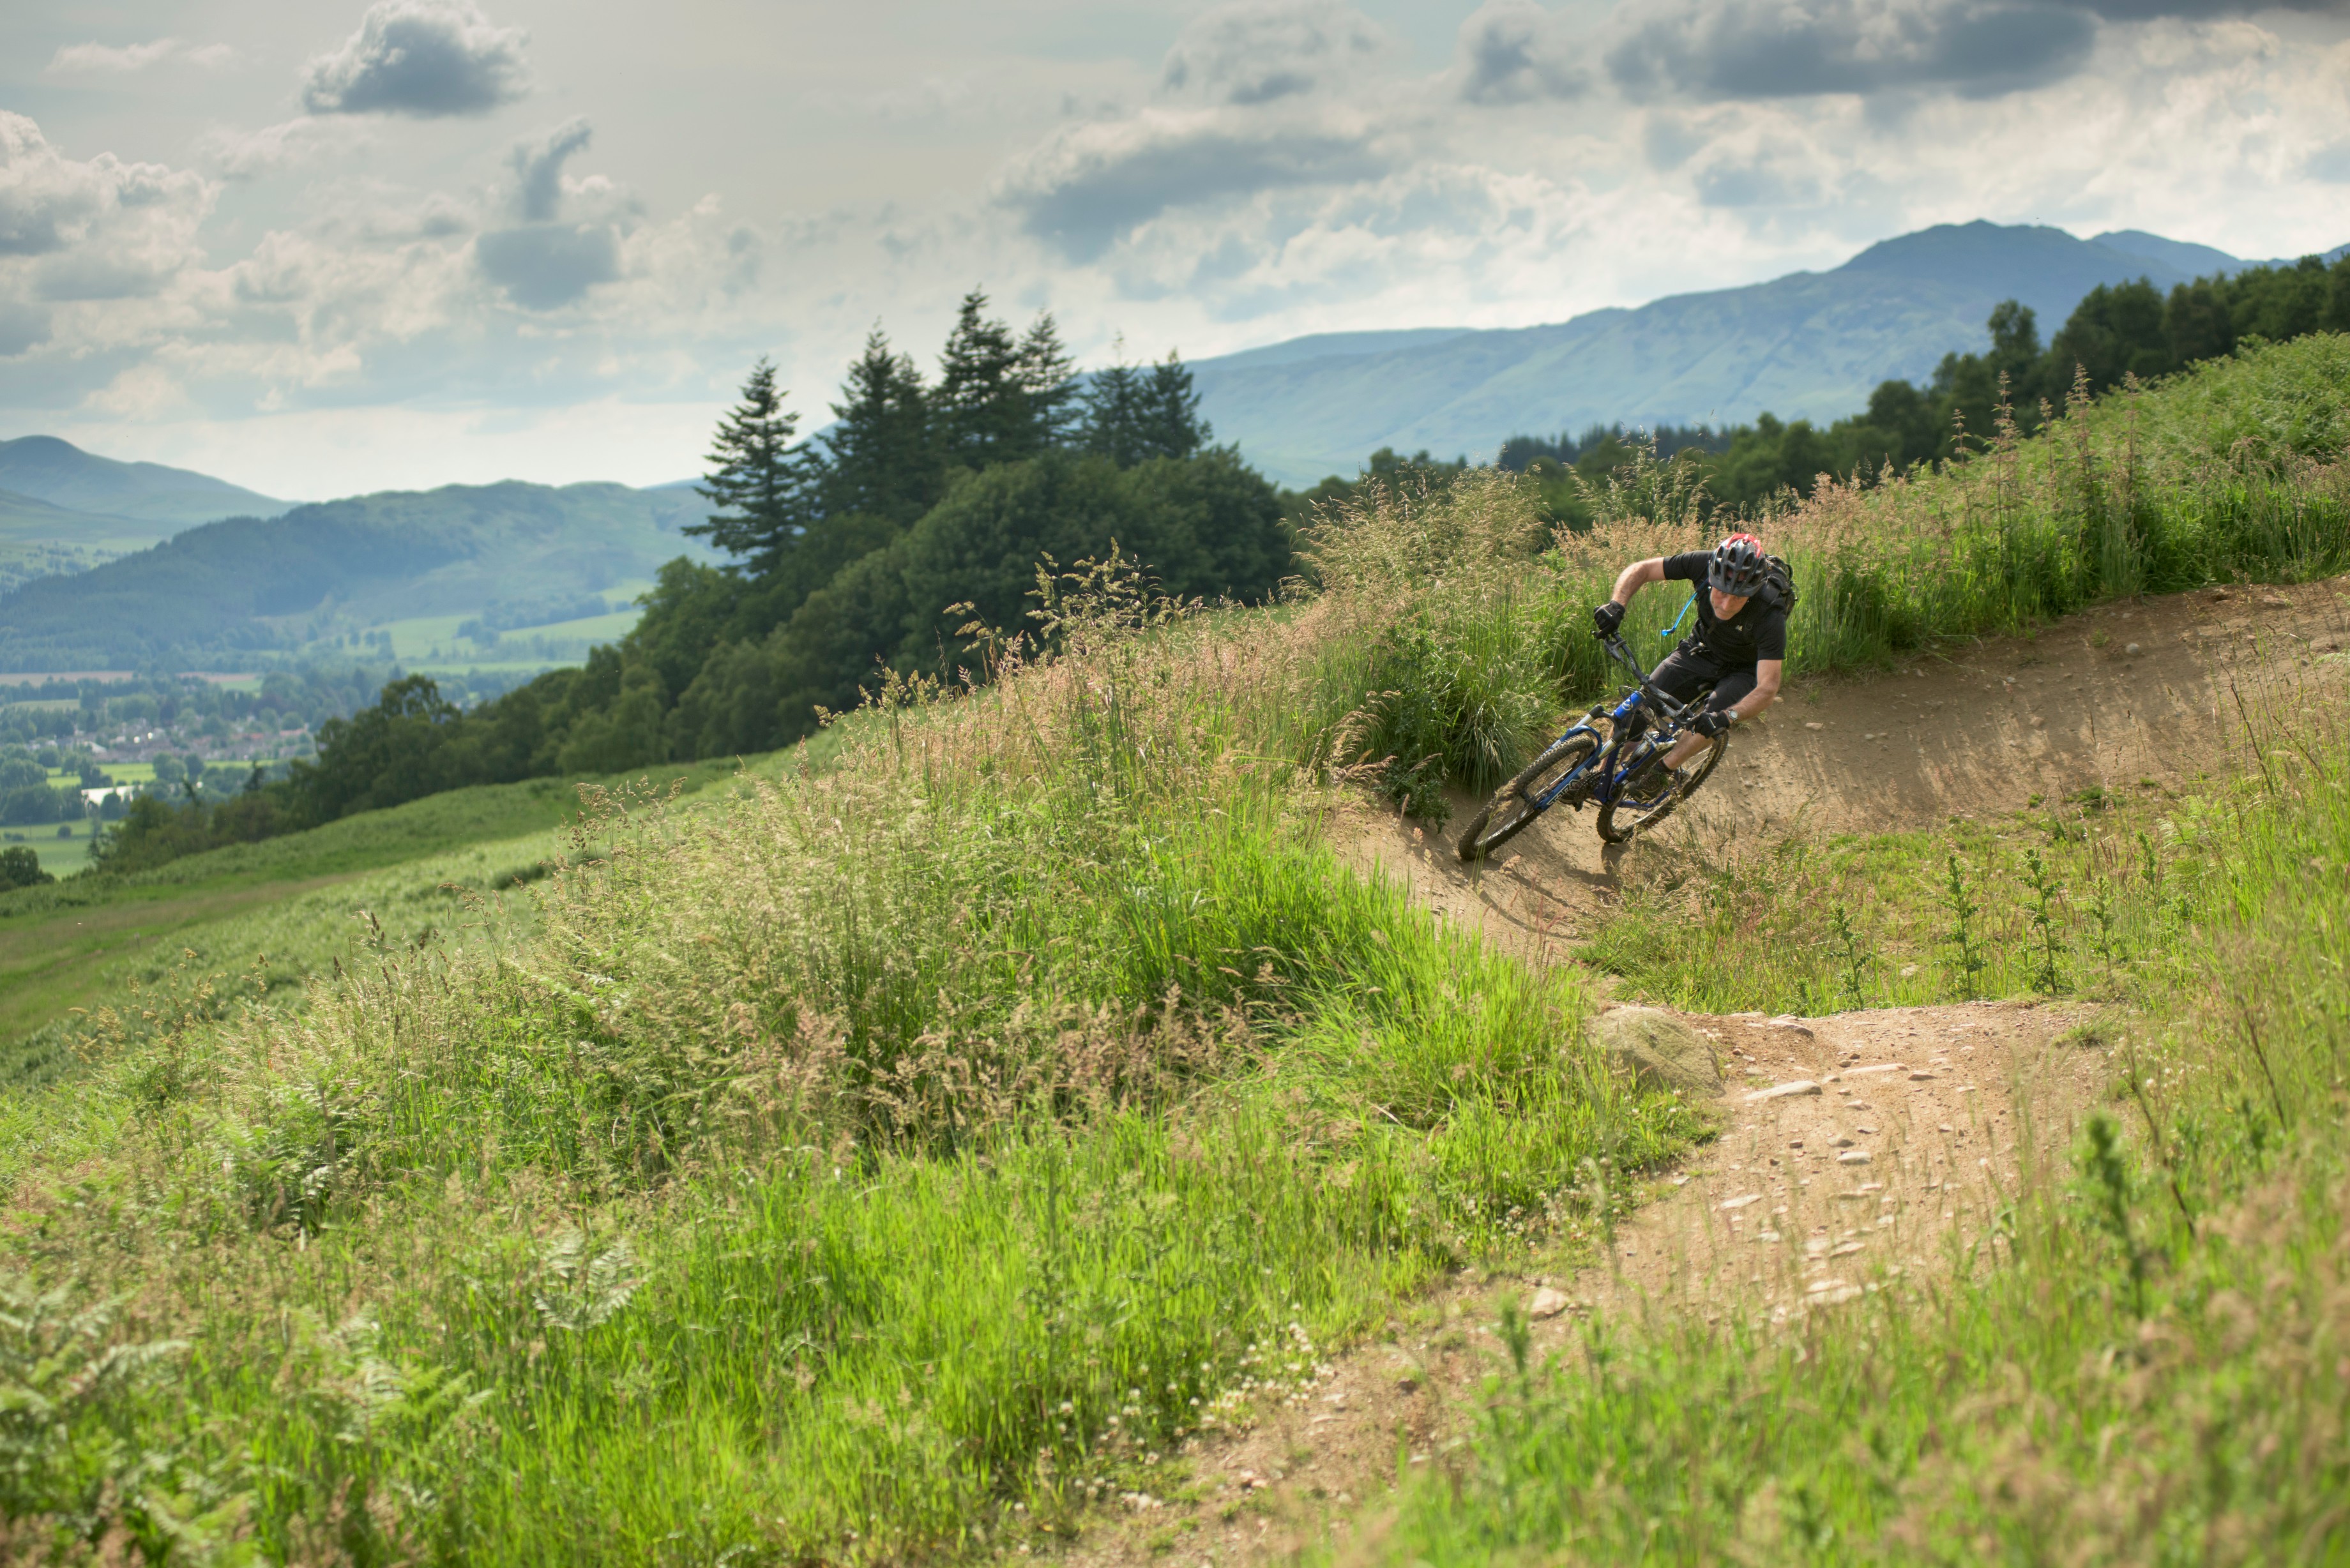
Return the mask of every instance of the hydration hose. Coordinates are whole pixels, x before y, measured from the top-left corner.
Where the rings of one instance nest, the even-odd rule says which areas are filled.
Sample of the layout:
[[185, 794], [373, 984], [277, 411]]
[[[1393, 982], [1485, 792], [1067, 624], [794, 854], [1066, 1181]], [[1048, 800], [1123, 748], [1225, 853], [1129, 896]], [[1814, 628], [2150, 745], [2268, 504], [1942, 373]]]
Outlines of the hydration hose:
[[1659, 634], [1663, 639], [1670, 639], [1687, 618], [1697, 601], [1697, 595], [1700, 590], [1693, 589], [1691, 597], [1673, 623]]

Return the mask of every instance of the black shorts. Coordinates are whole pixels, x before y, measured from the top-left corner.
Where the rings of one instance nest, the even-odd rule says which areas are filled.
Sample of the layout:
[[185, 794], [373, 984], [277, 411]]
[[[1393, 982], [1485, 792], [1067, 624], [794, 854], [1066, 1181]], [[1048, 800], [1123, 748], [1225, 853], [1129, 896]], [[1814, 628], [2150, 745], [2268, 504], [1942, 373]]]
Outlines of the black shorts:
[[1726, 668], [1684, 647], [1662, 660], [1650, 674], [1650, 682], [1678, 702], [1688, 703], [1709, 685], [1712, 688], [1705, 706], [1711, 711], [1724, 711], [1754, 691], [1757, 681], [1757, 667], [1753, 664]]

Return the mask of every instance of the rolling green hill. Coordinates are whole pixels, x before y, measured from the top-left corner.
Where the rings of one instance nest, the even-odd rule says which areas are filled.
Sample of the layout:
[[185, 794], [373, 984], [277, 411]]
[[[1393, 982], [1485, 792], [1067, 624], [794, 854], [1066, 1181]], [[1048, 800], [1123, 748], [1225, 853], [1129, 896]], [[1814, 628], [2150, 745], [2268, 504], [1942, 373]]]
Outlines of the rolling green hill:
[[577, 618], [586, 598], [646, 581], [661, 561], [696, 550], [677, 530], [704, 509], [692, 491], [650, 493], [602, 483], [559, 487], [507, 483], [377, 494], [296, 508], [276, 518], [235, 518], [187, 530], [163, 543], [76, 575], [32, 581], [0, 599], [0, 669], [38, 670], [159, 661], [232, 667], [359, 630], [417, 618], [491, 616], [502, 628], [519, 628]]
[[2159, 287], [2244, 265], [2214, 250], [2127, 230], [2085, 241], [2053, 228], [1977, 223], [1933, 227], [1875, 244], [1837, 269], [1586, 314], [1560, 324], [1500, 330], [1419, 330], [1327, 335], [1192, 364], [1205, 415], [1270, 477], [1295, 485], [1356, 471], [1366, 454], [1382, 446], [1487, 460], [1511, 433], [1573, 430], [1612, 421], [1683, 424], [1743, 421], [1763, 411], [1825, 421], [1857, 410], [1882, 379], [1924, 379], [1947, 352], [1981, 348], [1991, 308], [2010, 297], [2032, 306], [2050, 330], [2095, 286], [2149, 276]]
[[35, 578], [82, 571], [119, 555], [143, 548], [169, 535], [174, 526], [79, 512], [32, 496], [0, 489], [0, 595]]
[[0, 442], [0, 489], [76, 512], [161, 526], [151, 533], [150, 542], [188, 525], [239, 515], [273, 516], [286, 511], [291, 504], [195, 472], [150, 462], [124, 462], [97, 456], [55, 436], [34, 435]]

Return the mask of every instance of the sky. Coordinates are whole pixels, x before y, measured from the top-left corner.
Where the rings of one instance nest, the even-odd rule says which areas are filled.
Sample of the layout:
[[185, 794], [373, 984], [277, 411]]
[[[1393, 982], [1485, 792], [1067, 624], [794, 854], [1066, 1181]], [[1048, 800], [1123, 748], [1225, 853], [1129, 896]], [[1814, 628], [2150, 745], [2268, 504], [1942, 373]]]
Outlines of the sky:
[[105, 455], [177, 462], [290, 500], [504, 478], [659, 483], [697, 472], [712, 423], [759, 356], [773, 357], [809, 430], [823, 424], [847, 360], [874, 328], [931, 364], [961, 296], [977, 286], [1017, 326], [1048, 308], [1082, 362], [1211, 356], [1311, 332], [1415, 326], [1517, 326], [1839, 264], [1876, 239], [1967, 219], [2146, 230], [2253, 257], [2298, 254], [2350, 241], [2350, 0], [2274, 7], [2207, 0], [1492, 0], [1481, 5], [1318, 0], [1217, 6], [1127, 0], [873, 0], [854, 6], [773, 0], [16, 0], [0, 12], [0, 437], [53, 432]]

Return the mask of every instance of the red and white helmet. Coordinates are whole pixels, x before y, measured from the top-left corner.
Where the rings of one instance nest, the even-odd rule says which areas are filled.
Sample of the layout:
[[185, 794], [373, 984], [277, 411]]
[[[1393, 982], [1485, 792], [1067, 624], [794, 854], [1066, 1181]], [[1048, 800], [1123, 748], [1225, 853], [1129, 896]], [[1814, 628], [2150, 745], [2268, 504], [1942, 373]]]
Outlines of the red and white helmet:
[[1714, 548], [1709, 566], [1708, 582], [1711, 588], [1734, 597], [1751, 597], [1763, 586], [1768, 566], [1760, 539], [1751, 534], [1738, 533], [1726, 537]]

